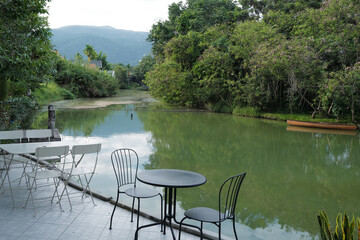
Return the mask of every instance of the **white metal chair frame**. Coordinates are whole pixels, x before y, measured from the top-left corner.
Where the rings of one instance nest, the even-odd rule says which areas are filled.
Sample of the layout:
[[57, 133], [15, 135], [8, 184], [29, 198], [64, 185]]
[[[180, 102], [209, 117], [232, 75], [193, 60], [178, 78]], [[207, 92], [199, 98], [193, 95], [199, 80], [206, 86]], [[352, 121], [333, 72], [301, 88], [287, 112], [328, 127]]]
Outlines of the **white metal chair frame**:
[[[21, 144], [25, 138], [26, 142], [31, 142], [31, 139], [38, 138], [46, 138], [49, 142], [52, 135], [51, 129], [31, 129], [29, 130], [20, 130], [4, 131], [0, 131], [0, 140], [18, 140]], [[20, 176], [19, 180], [19, 184], [20, 184], [24, 176], [25, 176], [26, 170], [29, 165], [29, 158], [22, 156], [15, 156], [8, 154], [5, 152], [1, 152], [2, 157], [0, 160], [0, 162], [4, 165], [0, 168], [3, 170], [8, 169], [6, 170], [10, 170], [10, 168], [9, 164], [21, 164], [23, 169], [22, 175]], [[3, 180], [5, 179], [2, 179], [0, 190], [3, 186]], [[0, 173], [0, 178], [2, 175], [2, 170]]]
[[[19, 179], [19, 185], [24, 175], [25, 177], [25, 172], [28, 166], [29, 161], [30, 160], [26, 158], [21, 156], [15, 156], [4, 151], [0, 151], [0, 161], [2, 164], [0, 168], [0, 180], [1, 178], [0, 189], [4, 189], [4, 184], [6, 180], [6, 178], [8, 179], [10, 191], [12, 192], [10, 181], [9, 173], [10, 169], [10, 165], [21, 164], [21, 166], [15, 168], [22, 168], [23, 170], [21, 177]], [[24, 130], [14, 130], [10, 131], [0, 131], [0, 140], [18, 140], [21, 144], [23, 137], [24, 139]], [[14, 200], [13, 198], [13, 205], [15, 208]], [[3, 177], [3, 173], [5, 173], [4, 175]]]
[[[32, 203], [34, 211], [34, 215], [36, 215], [36, 208], [35, 208], [33, 192], [37, 188], [45, 186], [54, 185], [55, 189], [51, 198], [51, 204], [56, 195], [59, 205], [60, 209], [62, 210], [60, 194], [59, 195], [58, 189], [61, 182], [63, 182], [64, 186], [63, 193], [66, 192], [70, 207], [72, 209], [71, 203], [67, 188], [69, 177], [71, 174], [73, 167], [73, 161], [66, 161], [66, 158], [69, 152], [69, 146], [57, 146], [55, 147], [42, 147], [36, 148], [35, 155], [36, 159], [35, 163], [31, 172], [26, 172], [26, 176], [28, 180], [29, 192], [26, 202], [24, 207], [26, 207], [29, 200], [31, 198]], [[60, 159], [60, 162], [58, 162], [56, 167], [48, 167], [44, 169], [44, 165], [43, 159], [51, 158], [56, 157]], [[51, 177], [53, 180], [53, 184], [47, 182], [48, 184], [41, 185], [37, 184], [37, 180], [50, 179]], [[65, 169], [70, 169], [68, 172], [70, 174], [65, 174]], [[69, 168], [68, 165], [72, 166]]]
[[[76, 177], [80, 183], [83, 190], [83, 198], [88, 192], [95, 207], [95, 204], [92, 193], [90, 187], [90, 183], [95, 173], [97, 165], [99, 153], [101, 150], [101, 143], [97, 144], [75, 145], [71, 148], [71, 154], [74, 166], [70, 177]], [[93, 162], [88, 165], [92, 166], [82, 166], [91, 161]], [[84, 177], [85, 182], [84, 184], [81, 177]]]
[[50, 141], [51, 135], [52, 137], [52, 133], [51, 129], [30, 129], [25, 131], [25, 138], [27, 138], [28, 142], [31, 142], [32, 139], [40, 138], [47, 139], [47, 141]]

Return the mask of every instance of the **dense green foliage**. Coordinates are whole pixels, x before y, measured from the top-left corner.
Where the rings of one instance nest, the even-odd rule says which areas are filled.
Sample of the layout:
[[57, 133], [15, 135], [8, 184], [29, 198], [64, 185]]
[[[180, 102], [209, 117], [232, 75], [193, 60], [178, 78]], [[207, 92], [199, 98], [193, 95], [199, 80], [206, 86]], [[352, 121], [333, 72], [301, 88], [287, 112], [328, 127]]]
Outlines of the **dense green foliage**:
[[115, 74], [115, 76], [118, 82], [120, 88], [123, 89], [128, 85], [128, 69], [124, 66], [119, 65], [114, 68]]
[[53, 81], [40, 86], [31, 94], [35, 97], [37, 104], [41, 105], [45, 105], [55, 101], [57, 101], [65, 99], [74, 99], [75, 97], [71, 92], [61, 87]]
[[0, 102], [0, 130], [12, 130], [21, 128], [25, 128], [29, 127], [30, 119], [33, 115], [35, 107], [35, 102], [33, 98], [27, 97], [9, 97], [7, 100]]
[[146, 89], [146, 87], [143, 82], [144, 78], [145, 80], [145, 75], [151, 70], [152, 70], [155, 64], [155, 59], [150, 55], [146, 55], [140, 60], [138, 65], [134, 66], [132, 66], [129, 64], [125, 65], [120, 63], [118, 64], [114, 64], [113, 68], [115, 73], [115, 76], [118, 81], [119, 87], [121, 89], [138, 88], [142, 89]]
[[46, 7], [48, 0], [10, 0], [8, 1], [0, 1], [0, 102], [0, 129], [14, 129], [24, 127], [28, 120], [32, 115], [35, 108], [35, 100], [31, 97], [27, 96], [40, 85], [48, 81], [53, 69], [53, 61], [55, 54], [52, 50], [51, 39], [51, 32], [48, 26], [46, 15], [47, 12]]
[[157, 62], [153, 70], [147, 74], [146, 82], [153, 96], [168, 102], [191, 107], [205, 108], [214, 111], [230, 112], [249, 107], [262, 112], [309, 113], [341, 118], [352, 114], [352, 121], [359, 115], [360, 103], [359, 79], [360, 75], [360, 4], [358, 0], [332, 0], [320, 1], [316, 0], [278, 1], [265, 0], [261, 1], [243, 0], [238, 3], [230, 0], [189, 0], [185, 3], [172, 4], [169, 8], [169, 20], [153, 25], [148, 38], [153, 44], [153, 53]]
[[51, 33], [45, 15], [47, 13], [46, 6], [47, 0], [10, 0], [10, 1], [0, 1], [0, 77], [1, 95], [0, 100], [5, 100], [7, 95], [12, 96], [16, 96], [27, 93], [29, 89], [33, 90], [41, 83], [47, 80], [51, 71], [52, 59], [54, 55], [50, 39]]
[[58, 57], [56, 64], [56, 72], [54, 75], [54, 79], [56, 83], [68, 90], [77, 97], [104, 97], [114, 95], [118, 89], [118, 85], [115, 79], [105, 72], [89, 67], [80, 63], [74, 63], [68, 60]]
[[[102, 69], [105, 70], [110, 70], [110, 65], [108, 61], [107, 60], [107, 56], [108, 55], [104, 54], [101, 50], [98, 54], [92, 45], [86, 44], [84, 49], [83, 52], [88, 58], [88, 61], [95, 60], [101, 61], [102, 65]], [[77, 53], [76, 58], [82, 56], [78, 53]]]

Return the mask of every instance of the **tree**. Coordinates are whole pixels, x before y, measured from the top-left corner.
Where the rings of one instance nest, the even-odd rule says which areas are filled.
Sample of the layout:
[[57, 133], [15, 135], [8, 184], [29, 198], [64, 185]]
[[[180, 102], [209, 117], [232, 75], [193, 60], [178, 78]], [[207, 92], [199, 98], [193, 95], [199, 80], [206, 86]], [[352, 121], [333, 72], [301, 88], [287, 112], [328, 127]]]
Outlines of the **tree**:
[[181, 3], [174, 3], [169, 6], [169, 20], [163, 22], [159, 22], [153, 25], [147, 40], [153, 43], [153, 55], [163, 57], [163, 52], [165, 44], [170, 41], [170, 39], [179, 35], [185, 35], [191, 32], [196, 32], [203, 33], [211, 26], [224, 24], [229, 25], [241, 21], [243, 21], [249, 18], [248, 11], [243, 11], [233, 0], [187, 0], [186, 4]]
[[83, 53], [88, 57], [88, 61], [95, 60], [96, 60], [96, 59], [98, 55], [93, 46], [88, 44], [86, 44], [85, 49], [84, 48]]
[[119, 88], [122, 89], [126, 88], [126, 86], [128, 82], [128, 71], [126, 67], [122, 66], [118, 66], [114, 68], [115, 74], [115, 76], [118, 81], [119, 85]]
[[9, 94], [14, 96], [26, 94], [29, 89], [33, 90], [42, 82], [47, 80], [52, 68], [53, 58], [55, 54], [52, 50], [51, 37], [51, 31], [48, 25], [46, 14], [47, 14], [46, 5], [48, 0], [9, 0], [0, 2], [0, 86], [2, 90], [0, 99], [4, 99], [7, 94], [6, 86], [9, 84]]
[[154, 66], [156, 62], [154, 58], [150, 55], [147, 55], [143, 57], [138, 66], [135, 67], [134, 72], [136, 77], [138, 81], [143, 81], [145, 78], [146, 73], [153, 69]]
[[300, 12], [307, 8], [312, 8], [317, 9], [321, 7], [322, 0], [284, 0], [280, 1], [274, 0], [239, 0], [240, 5], [245, 9], [249, 11], [252, 15], [259, 19], [264, 16], [270, 11], [280, 11], [285, 13], [296, 12]]
[[187, 0], [186, 4], [182, 6], [182, 13], [176, 18], [175, 22], [176, 30], [181, 34], [185, 34], [189, 32], [189, 31], [204, 32], [208, 27], [220, 24], [231, 24], [235, 22], [242, 21], [248, 18], [247, 12], [243, 12], [241, 8], [232, 0]]
[[111, 68], [111, 67], [108, 61], [107, 60], [107, 55], [105, 54], [101, 51], [100, 52], [95, 59], [96, 60], [100, 60], [102, 62], [102, 66], [104, 70], [110, 70]]

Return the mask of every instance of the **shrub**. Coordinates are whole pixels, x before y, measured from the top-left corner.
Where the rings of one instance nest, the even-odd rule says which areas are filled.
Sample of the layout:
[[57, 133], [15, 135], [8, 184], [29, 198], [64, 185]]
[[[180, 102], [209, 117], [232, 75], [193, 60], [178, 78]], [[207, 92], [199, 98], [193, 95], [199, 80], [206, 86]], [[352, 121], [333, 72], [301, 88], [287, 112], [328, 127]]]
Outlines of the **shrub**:
[[250, 107], [241, 107], [237, 106], [233, 111], [233, 114], [236, 115], [246, 116], [253, 117], [260, 117], [261, 115], [261, 114], [258, 108]]
[[[104, 97], [114, 95], [119, 87], [116, 79], [112, 77], [108, 74], [99, 70], [84, 66], [78, 63], [73, 63], [65, 59], [60, 59], [57, 63], [56, 68], [57, 72], [54, 76], [55, 82], [66, 89], [71, 92], [78, 97]], [[70, 96], [67, 92], [66, 96]]]
[[32, 115], [35, 109], [35, 101], [31, 98], [26, 96], [24, 97], [11, 97], [5, 101], [0, 102], [0, 130], [7, 130], [23, 128], [27, 128], [29, 124]]
[[50, 82], [45, 84], [40, 85], [40, 87], [34, 91], [33, 95], [39, 105], [45, 105], [51, 102], [66, 99], [73, 99], [75, 98], [73, 94], [70, 91], [60, 87], [59, 85], [54, 82]]

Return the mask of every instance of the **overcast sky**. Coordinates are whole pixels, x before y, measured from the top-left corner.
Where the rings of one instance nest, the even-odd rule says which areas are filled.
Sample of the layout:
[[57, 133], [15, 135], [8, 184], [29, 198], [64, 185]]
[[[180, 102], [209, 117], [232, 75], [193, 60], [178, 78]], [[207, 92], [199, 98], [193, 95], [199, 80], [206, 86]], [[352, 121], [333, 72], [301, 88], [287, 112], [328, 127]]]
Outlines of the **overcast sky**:
[[153, 24], [160, 20], [166, 20], [168, 16], [168, 7], [171, 3], [181, 1], [179, 0], [52, 0], [48, 3], [49, 11], [49, 16], [48, 21], [52, 29], [70, 25], [111, 26], [118, 29], [149, 32]]

